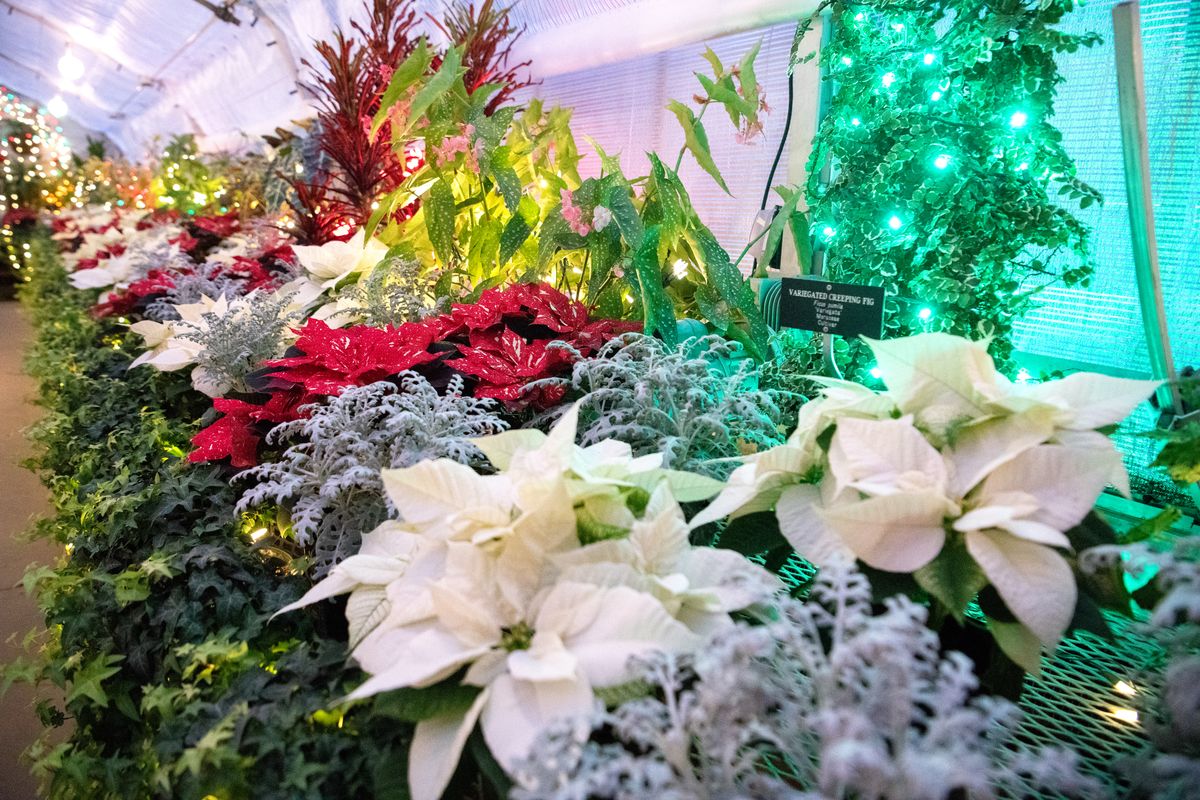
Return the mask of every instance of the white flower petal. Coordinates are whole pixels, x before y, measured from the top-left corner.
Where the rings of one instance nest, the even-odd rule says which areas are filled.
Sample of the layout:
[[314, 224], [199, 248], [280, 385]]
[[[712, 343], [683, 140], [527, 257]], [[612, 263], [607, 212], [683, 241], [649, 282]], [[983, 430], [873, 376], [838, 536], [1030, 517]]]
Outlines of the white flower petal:
[[1022, 453], [990, 474], [979, 490], [984, 499], [1005, 492], [1023, 492], [1033, 496], [1039, 509], [1026, 517], [1065, 532], [1078, 524], [1094, 506], [1098, 497], [1107, 484], [1115, 465], [1120, 465], [1120, 456], [1112, 449], [1076, 449], [1058, 445], [1040, 445]]
[[843, 540], [830, 528], [821, 514], [822, 500], [820, 487], [808, 484], [797, 484], [784, 489], [776, 505], [776, 516], [783, 536], [799, 555], [817, 565], [822, 566], [844, 557], [853, 555]]
[[954, 510], [945, 498], [933, 493], [914, 493], [885, 496], [827, 507], [820, 512], [828, 524], [860, 560], [877, 569], [895, 572], [912, 572], [928, 563], [940, 552], [945, 540], [943, 522]]
[[999, 395], [998, 374], [987, 351], [987, 342], [974, 342], [964, 338], [943, 333], [925, 333], [915, 336], [879, 341], [867, 339], [889, 392], [903, 413], [916, 413], [922, 421], [938, 425], [947, 425], [957, 420], [987, 416], [986, 403]]
[[1067, 561], [1052, 548], [1024, 540], [1001, 531], [972, 531], [965, 535], [966, 547], [1015, 617], [1051, 649], [1058, 643], [1073, 617], [1077, 596], [1075, 578]]
[[603, 687], [617, 685], [629, 680], [629, 657], [651, 651], [688, 652], [699, 646], [702, 639], [668, 614], [660, 602], [650, 595], [625, 587], [599, 588], [582, 583], [564, 582], [554, 587], [544, 600], [534, 630], [559, 633], [566, 646], [579, 660], [580, 667], [592, 685]]
[[503, 476], [480, 476], [469, 467], [448, 459], [426, 460], [407, 468], [382, 470], [381, 475], [385, 490], [404, 520], [415, 525], [428, 525], [463, 510], [484, 507], [506, 507], [509, 483]]
[[448, 714], [421, 721], [416, 726], [408, 754], [408, 781], [412, 800], [440, 800], [457, 767], [466, 742], [489, 698], [489, 689], [484, 689], [465, 714]]
[[586, 680], [578, 677], [570, 680], [536, 683], [519, 680], [504, 674], [491, 684], [487, 703], [484, 707], [480, 722], [484, 737], [493, 755], [503, 768], [511, 773], [520, 760], [528, 757], [535, 739], [551, 723], [558, 719], [584, 717], [592, 712], [595, 698]]
[[456, 637], [431, 623], [392, 629], [385, 625], [375, 629], [353, 652], [354, 659], [371, 677], [348, 696], [353, 700], [398, 688], [429, 686], [451, 675], [461, 667], [488, 652], [491, 648], [484, 646], [467, 648]]
[[847, 418], [839, 421], [829, 449], [829, 466], [838, 492], [850, 486], [869, 494], [882, 495], [904, 490], [899, 481], [906, 472], [925, 476], [932, 488], [944, 488], [948, 477], [945, 463], [941, 455], [913, 425], [911, 418], [892, 420], [875, 420]]
[[1036, 407], [1027, 412], [984, 421], [964, 428], [957, 435], [950, 456], [954, 468], [951, 480], [952, 494], [963, 496], [995, 469], [1029, 449], [1048, 440], [1054, 434], [1053, 411], [1042, 407]]
[[1079, 372], [1069, 375], [1059, 380], [1045, 382], [1028, 387], [1026, 391], [1030, 397], [1066, 407], [1070, 410], [1070, 420], [1062, 426], [1074, 430], [1092, 430], [1121, 422], [1142, 402], [1146, 400], [1162, 382], [1119, 378], [1096, 373]]

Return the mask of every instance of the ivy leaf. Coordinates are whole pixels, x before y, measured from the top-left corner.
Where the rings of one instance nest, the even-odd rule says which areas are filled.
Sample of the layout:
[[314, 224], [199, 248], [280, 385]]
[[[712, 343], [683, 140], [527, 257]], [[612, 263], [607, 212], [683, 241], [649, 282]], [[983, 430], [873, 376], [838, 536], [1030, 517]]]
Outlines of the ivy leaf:
[[661, 229], [657, 224], [646, 229], [642, 245], [635, 255], [633, 261], [633, 267], [640, 289], [644, 318], [644, 332], [648, 335], [658, 334], [669, 347], [675, 347], [677, 340], [677, 331], [673, 304], [663, 289], [658, 249]]
[[702, 123], [695, 115], [690, 108], [678, 101], [672, 100], [667, 107], [676, 117], [684, 131], [685, 139], [685, 146], [693, 155], [697, 162], [717, 183], [728, 195], [729, 190], [712, 157], [707, 135]]
[[109, 697], [102, 685], [105, 680], [120, 672], [120, 667], [115, 666], [124, 660], [124, 655], [108, 654], [101, 654], [87, 662], [71, 676], [71, 685], [66, 696], [66, 702], [70, 704], [76, 700], [86, 697], [101, 708], [107, 708], [109, 701]]
[[440, 261], [444, 264], [450, 264], [455, 256], [455, 220], [458, 213], [453, 193], [447, 182], [443, 179], [435, 182], [427, 193], [422, 208], [424, 212], [427, 234]]

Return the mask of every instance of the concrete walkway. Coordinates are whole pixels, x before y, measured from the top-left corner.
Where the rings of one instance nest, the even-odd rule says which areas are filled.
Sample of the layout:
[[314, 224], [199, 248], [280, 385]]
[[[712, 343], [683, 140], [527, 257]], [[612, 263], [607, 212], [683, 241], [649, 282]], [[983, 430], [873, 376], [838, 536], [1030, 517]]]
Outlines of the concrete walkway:
[[[22, 431], [38, 419], [40, 411], [30, 402], [36, 391], [35, 383], [21, 372], [23, 354], [31, 339], [31, 329], [16, 302], [0, 302], [0, 662], [7, 662], [21, 652], [21, 640], [31, 629], [42, 626], [42, 619], [33, 602], [19, 585], [24, 569], [33, 562], [53, 563], [58, 555], [57, 548], [45, 542], [30, 543], [19, 538], [33, 517], [49, 510], [46, 493], [35, 476], [20, 466], [20, 461], [29, 455], [30, 449]], [[0, 700], [0, 800], [35, 800], [37, 788], [26, 763], [19, 761], [20, 754], [42, 731], [33, 712], [34, 693], [27, 685], [14, 685]]]

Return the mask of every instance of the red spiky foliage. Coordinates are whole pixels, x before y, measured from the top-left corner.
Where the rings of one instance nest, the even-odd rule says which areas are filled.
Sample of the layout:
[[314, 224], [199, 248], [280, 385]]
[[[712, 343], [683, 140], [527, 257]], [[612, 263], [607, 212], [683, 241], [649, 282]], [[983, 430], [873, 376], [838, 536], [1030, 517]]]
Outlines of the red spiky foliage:
[[289, 181], [294, 191], [294, 199], [288, 198], [287, 203], [293, 213], [295, 227], [289, 230], [300, 244], [319, 245], [338, 238], [346, 216], [341, 198], [330, 191], [330, 176], [325, 175], [312, 182], [293, 180]]
[[409, 55], [415, 43], [414, 27], [417, 17], [413, 0], [368, 0], [369, 21], [364, 25], [352, 22], [353, 36], [337, 30], [332, 41], [317, 42], [316, 49], [323, 63], [318, 67], [305, 61], [312, 75], [320, 128], [320, 147], [332, 163], [328, 177], [312, 182], [293, 181], [298, 200], [294, 208], [302, 219], [300, 233], [309, 243], [320, 244], [334, 237], [333, 230], [348, 222], [351, 229], [364, 223], [370, 216], [372, 202], [398, 185], [407, 173], [402, 159], [393, 151], [389, 126], [385, 125], [372, 137], [371, 123], [395, 67]]
[[469, 94], [486, 84], [499, 84], [503, 86], [488, 103], [486, 113], [490, 114], [510, 100], [515, 91], [534, 84], [527, 69], [531, 62], [525, 61], [510, 66], [509, 62], [513, 45], [525, 30], [519, 29], [510, 21], [510, 6], [500, 7], [492, 0], [485, 0], [477, 10], [474, 3], [469, 0], [455, 0], [440, 20], [428, 14], [431, 22], [438, 27], [451, 43], [464, 49], [462, 63], [466, 70], [464, 82]]

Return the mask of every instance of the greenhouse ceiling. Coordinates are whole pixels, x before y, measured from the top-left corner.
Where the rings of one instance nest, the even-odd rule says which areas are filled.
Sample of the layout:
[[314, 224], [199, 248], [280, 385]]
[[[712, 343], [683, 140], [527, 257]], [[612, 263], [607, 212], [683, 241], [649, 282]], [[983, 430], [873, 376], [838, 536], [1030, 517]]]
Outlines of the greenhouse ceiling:
[[[43, 104], [88, 132], [105, 135], [129, 156], [142, 156], [158, 136], [183, 131], [195, 132], [205, 149], [239, 149], [280, 125], [311, 115], [311, 105], [302, 85], [313, 42], [346, 25], [363, 10], [361, 0], [233, 0], [223, 3], [198, 0], [77, 0], [68, 4], [45, 0], [0, 0], [0, 83]], [[519, 60], [531, 59], [538, 77], [576, 71], [728, 33], [799, 17], [816, 3], [790, 0], [741, 0], [737, 3], [685, 0], [525, 0], [516, 4], [512, 16], [526, 31], [514, 51]], [[442, 0], [417, 0], [415, 6], [422, 14], [440, 9]]]

